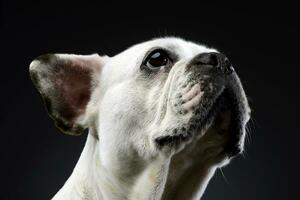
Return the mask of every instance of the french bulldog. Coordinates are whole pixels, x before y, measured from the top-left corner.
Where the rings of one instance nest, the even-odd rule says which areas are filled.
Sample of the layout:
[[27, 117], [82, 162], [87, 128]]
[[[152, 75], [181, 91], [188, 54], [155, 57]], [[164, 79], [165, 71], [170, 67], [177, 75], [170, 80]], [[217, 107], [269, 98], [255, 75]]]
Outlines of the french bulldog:
[[209, 181], [217, 169], [229, 163], [231, 159], [243, 151], [247, 123], [250, 117], [250, 110], [247, 99], [239, 78], [228, 58], [218, 50], [175, 37], [167, 37], [155, 39], [135, 45], [112, 57], [102, 55], [47, 54], [37, 57], [30, 65], [30, 73], [32, 81], [40, 94], [50, 116], [61, 131], [70, 135], [80, 135], [85, 129], [89, 130], [85, 146], [71, 176], [53, 198], [57, 200], [76, 199], [101, 200], [157, 200], [161, 199], [178, 200], [200, 199]]

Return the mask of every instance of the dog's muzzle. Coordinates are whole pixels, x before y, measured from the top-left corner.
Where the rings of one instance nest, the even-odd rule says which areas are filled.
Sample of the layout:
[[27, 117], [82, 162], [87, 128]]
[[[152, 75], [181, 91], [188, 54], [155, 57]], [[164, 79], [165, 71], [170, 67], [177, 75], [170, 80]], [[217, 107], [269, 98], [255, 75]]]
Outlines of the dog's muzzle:
[[[227, 141], [223, 151], [230, 157], [235, 156], [243, 150], [243, 144], [245, 132], [245, 127], [249, 113], [247, 100], [239, 79], [232, 65], [229, 60], [223, 53], [211, 52], [209, 53], [202, 53], [197, 55], [189, 61], [185, 68], [185, 72], [188, 74], [185, 82], [180, 90], [174, 89], [175, 91], [172, 100], [173, 109], [179, 118], [183, 117], [189, 113], [191, 114], [187, 121], [178, 127], [173, 127], [173, 133], [167, 136], [159, 137], [156, 141], [159, 146], [172, 143], [172, 141], [183, 141], [188, 140], [195, 135], [202, 135], [211, 127], [215, 128], [223, 123], [226, 119], [223, 117], [224, 113], [230, 113], [227, 118], [229, 118], [229, 122], [223, 130], [228, 133], [223, 137], [227, 137]], [[222, 119], [221, 123], [217, 123], [218, 119]]]

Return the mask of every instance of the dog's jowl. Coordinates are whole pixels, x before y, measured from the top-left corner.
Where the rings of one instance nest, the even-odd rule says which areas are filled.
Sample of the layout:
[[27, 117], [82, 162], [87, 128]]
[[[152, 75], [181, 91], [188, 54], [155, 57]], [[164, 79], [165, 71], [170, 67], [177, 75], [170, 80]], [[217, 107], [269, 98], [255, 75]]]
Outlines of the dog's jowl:
[[117, 199], [140, 200], [177, 199], [184, 200], [200, 198], [216, 169], [225, 165], [235, 156], [243, 151], [245, 134], [245, 127], [250, 116], [250, 111], [245, 94], [237, 74], [229, 59], [223, 54], [213, 49], [177, 38], [160, 38], [138, 44], [112, 57], [97, 55], [49, 54], [38, 57], [30, 65], [30, 74], [33, 82], [41, 96], [48, 112], [58, 128], [64, 133], [71, 135], [80, 135], [84, 129], [89, 129], [86, 143], [79, 160], [72, 174], [53, 199], [69, 199], [110, 200]]

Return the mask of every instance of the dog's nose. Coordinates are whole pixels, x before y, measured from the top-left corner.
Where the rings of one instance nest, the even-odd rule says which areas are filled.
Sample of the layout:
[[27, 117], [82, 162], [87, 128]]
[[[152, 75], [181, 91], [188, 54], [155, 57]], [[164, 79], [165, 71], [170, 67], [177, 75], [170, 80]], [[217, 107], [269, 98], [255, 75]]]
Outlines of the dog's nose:
[[228, 58], [223, 54], [221, 53], [211, 52], [209, 53], [203, 53], [199, 54], [192, 60], [192, 64], [197, 65], [209, 65], [219, 69], [225, 74], [229, 75], [230, 74], [234, 71], [233, 67], [230, 62]]

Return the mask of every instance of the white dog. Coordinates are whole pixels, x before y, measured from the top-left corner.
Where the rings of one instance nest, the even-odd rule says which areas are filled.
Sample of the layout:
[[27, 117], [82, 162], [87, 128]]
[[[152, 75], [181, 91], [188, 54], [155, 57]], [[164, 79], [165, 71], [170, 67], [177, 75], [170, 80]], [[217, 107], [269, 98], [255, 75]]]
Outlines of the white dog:
[[94, 55], [49, 54], [40, 56], [31, 63], [30, 72], [32, 80], [42, 96], [48, 112], [62, 132], [72, 135], [78, 135], [88, 128], [89, 132], [84, 149], [72, 174], [60, 191], [52, 199], [64, 199], [113, 200], [117, 199], [140, 200], [177, 199], [184, 200], [200, 198], [216, 169], [227, 164], [232, 157], [240, 153], [243, 149], [245, 133], [245, 127], [250, 115], [250, 111], [247, 100], [238, 77], [228, 59], [216, 50], [177, 38], [160, 38], [136, 45], [113, 57]]

